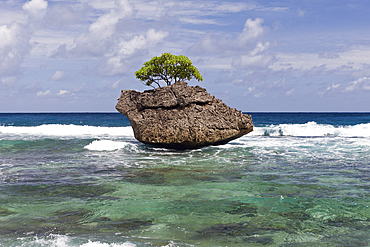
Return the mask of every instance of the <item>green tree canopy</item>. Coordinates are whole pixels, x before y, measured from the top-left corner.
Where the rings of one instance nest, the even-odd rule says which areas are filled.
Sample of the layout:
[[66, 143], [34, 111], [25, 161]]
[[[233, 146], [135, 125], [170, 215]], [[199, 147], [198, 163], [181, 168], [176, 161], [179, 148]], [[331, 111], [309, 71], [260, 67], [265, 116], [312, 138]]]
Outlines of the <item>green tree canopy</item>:
[[151, 84], [155, 83], [159, 87], [161, 88], [160, 81], [164, 81], [169, 87], [174, 81], [175, 83], [178, 81], [195, 79], [199, 81], [203, 81], [203, 79], [196, 67], [192, 65], [192, 61], [187, 57], [182, 55], [177, 56], [169, 53], [164, 53], [160, 56], [153, 57], [150, 61], [145, 62], [143, 67], [139, 70], [135, 72], [136, 78], [141, 80], [143, 82], [148, 86], [154, 86]]

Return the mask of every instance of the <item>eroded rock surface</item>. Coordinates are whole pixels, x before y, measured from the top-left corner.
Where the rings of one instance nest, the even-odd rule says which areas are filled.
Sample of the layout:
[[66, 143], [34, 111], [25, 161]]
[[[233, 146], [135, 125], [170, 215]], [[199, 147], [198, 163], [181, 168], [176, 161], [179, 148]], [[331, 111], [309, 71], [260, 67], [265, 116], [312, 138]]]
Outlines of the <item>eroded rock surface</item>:
[[142, 92], [131, 90], [122, 90], [120, 97], [116, 106], [118, 111], [129, 118], [136, 139], [141, 142], [158, 146], [177, 149], [187, 149], [196, 148], [209, 145], [218, 145], [223, 144], [247, 134], [253, 130], [253, 124], [251, 116], [229, 107], [220, 100], [207, 93], [206, 89], [197, 86], [191, 88], [185, 81], [180, 81], [170, 86]]

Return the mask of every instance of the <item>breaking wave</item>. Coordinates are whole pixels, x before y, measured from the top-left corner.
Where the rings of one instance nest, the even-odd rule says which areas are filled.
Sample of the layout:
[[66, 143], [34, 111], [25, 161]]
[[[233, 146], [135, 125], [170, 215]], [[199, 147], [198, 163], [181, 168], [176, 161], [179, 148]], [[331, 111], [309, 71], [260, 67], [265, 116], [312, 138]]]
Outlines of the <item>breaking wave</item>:
[[47, 124], [49, 125], [31, 126], [0, 126], [0, 138], [3, 136], [11, 136], [14, 138], [34, 137], [39, 138], [95, 138], [108, 137], [133, 137], [133, 132], [131, 126], [125, 127], [110, 127], [88, 126], [75, 125]]
[[370, 137], [370, 123], [365, 124], [361, 124], [350, 126], [336, 126], [324, 124], [318, 124], [315, 122], [310, 122], [303, 124], [286, 124], [272, 125], [264, 127], [254, 127], [254, 131], [247, 135], [254, 136], [286, 136], [309, 137], [320, 137], [329, 136], [352, 137]]
[[25, 247], [29, 246], [38, 247], [47, 247], [45, 246], [52, 247], [136, 247], [137, 245], [128, 241], [123, 243], [107, 243], [98, 241], [94, 241], [88, 240], [87, 242], [83, 240], [79, 240], [79, 239], [63, 235], [56, 235], [52, 234], [45, 237], [38, 238], [40, 237], [21, 238], [17, 238], [19, 242], [10, 246], [16, 246]]
[[[72, 125], [48, 124], [49, 125], [31, 126], [0, 126], [0, 139], [4, 139], [4, 137], [12, 139], [37, 138], [100, 138], [104, 139], [117, 138], [128, 138], [132, 139], [134, 136], [131, 126], [121, 127], [108, 127]], [[286, 124], [272, 125], [261, 127], [254, 127], [254, 131], [245, 136], [286, 136], [309, 137], [323, 137], [328, 136], [351, 137], [370, 137], [370, 123], [354, 125], [339, 126], [335, 126], [327, 124], [318, 124], [315, 122], [308, 122], [304, 124]], [[100, 144], [106, 146], [111, 144], [105, 142]], [[115, 150], [117, 145], [125, 145], [121, 143], [115, 143]], [[97, 143], [93, 143], [91, 144], [98, 145]]]
[[92, 151], [112, 151], [127, 148], [136, 148], [136, 145], [131, 143], [122, 141], [102, 140], [96, 140], [89, 144], [84, 147], [85, 148]]

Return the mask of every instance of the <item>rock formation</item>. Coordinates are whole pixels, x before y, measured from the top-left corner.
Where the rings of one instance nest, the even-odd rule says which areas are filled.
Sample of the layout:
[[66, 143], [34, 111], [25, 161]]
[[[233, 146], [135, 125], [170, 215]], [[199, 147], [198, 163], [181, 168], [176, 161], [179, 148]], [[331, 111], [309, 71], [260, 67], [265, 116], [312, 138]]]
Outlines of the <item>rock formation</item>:
[[186, 149], [197, 148], [209, 145], [216, 145], [225, 144], [230, 141], [253, 131], [252, 117], [229, 107], [220, 100], [207, 93], [206, 89], [197, 86], [191, 88], [185, 81], [180, 81], [170, 86], [141, 92], [130, 90], [122, 90], [120, 97], [116, 106], [118, 111], [129, 118], [136, 139], [141, 142], [157, 146], [178, 149]]

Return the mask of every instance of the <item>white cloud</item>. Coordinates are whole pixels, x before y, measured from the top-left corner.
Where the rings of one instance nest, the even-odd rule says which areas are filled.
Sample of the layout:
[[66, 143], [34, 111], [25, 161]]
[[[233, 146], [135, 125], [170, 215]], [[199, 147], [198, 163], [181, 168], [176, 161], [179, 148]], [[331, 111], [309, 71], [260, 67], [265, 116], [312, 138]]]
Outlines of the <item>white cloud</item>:
[[129, 19], [135, 14], [135, 11], [132, 4], [125, 0], [116, 0], [113, 8], [104, 9], [105, 13], [101, 14], [98, 18], [92, 21], [88, 28], [88, 32], [84, 32], [76, 36], [73, 41], [73, 44], [62, 44], [55, 52], [55, 56], [66, 57], [91, 58], [101, 58], [111, 51], [119, 40], [125, 37], [133, 35], [131, 33], [119, 32], [117, 29], [117, 25], [124, 20]]
[[48, 4], [48, 2], [43, 0], [32, 0], [27, 2], [21, 7], [25, 10], [29, 12], [31, 17], [37, 19], [35, 20], [40, 20], [45, 15]]
[[286, 92], [286, 95], [289, 96], [293, 95], [295, 93], [295, 89], [294, 88]]
[[363, 90], [370, 90], [370, 77], [362, 77], [357, 80], [350, 82], [348, 86], [344, 89], [344, 92], [350, 92], [354, 91], [354, 90], [362, 87]]
[[129, 16], [132, 16], [134, 12], [134, 9], [131, 3], [130, 3], [126, 0], [118, 0], [116, 1], [115, 2], [115, 8], [113, 8], [107, 13], [99, 17], [97, 21], [96, 21], [90, 25], [89, 30], [92, 33], [99, 33], [101, 36], [101, 38], [105, 38], [110, 36], [114, 33], [115, 29], [115, 26], [119, 20]]
[[[72, 43], [64, 43], [54, 50], [54, 56], [60, 58], [94, 58], [99, 60], [97, 65], [87, 73], [112, 76], [124, 74], [133, 71], [132, 67], [140, 64], [151, 56], [165, 52], [159, 48], [164, 43], [170, 52], [185, 50], [186, 46], [192, 44], [192, 39], [187, 36], [187, 32], [180, 28], [175, 30], [164, 31], [154, 27], [161, 23], [153, 25], [146, 22], [137, 21], [139, 17], [145, 19], [156, 19], [169, 14], [174, 21], [184, 18], [189, 18], [196, 21], [204, 21], [211, 23], [214, 19], [213, 15], [238, 12], [250, 9], [261, 9], [261, 6], [245, 3], [230, 4], [225, 2], [217, 3], [207, 3], [191, 1], [158, 3], [153, 1], [135, 2], [135, 5], [126, 0], [116, 0], [113, 5], [110, 1], [105, 8], [101, 5], [102, 1], [94, 1], [93, 7], [99, 6], [101, 12], [88, 28], [88, 32], [79, 33], [74, 39]], [[268, 52], [271, 43], [260, 40], [268, 29], [263, 25], [263, 18], [247, 19], [244, 24], [244, 28], [237, 37], [224, 37], [219, 40], [219, 34], [206, 36], [202, 39], [189, 50], [198, 56], [208, 52], [213, 57], [224, 57], [229, 63], [221, 66], [230, 70], [233, 60], [233, 66], [240, 68], [253, 66], [259, 68], [268, 66], [274, 59]], [[180, 34], [181, 29], [185, 34], [181, 40], [187, 39], [191, 42], [183, 42], [175, 41], [173, 36], [167, 39], [171, 32]], [[196, 34], [192, 33], [193, 37], [199, 36], [200, 31]], [[37, 53], [42, 54], [43, 49], [39, 49]], [[168, 22], [166, 26], [170, 25], [174, 28], [173, 24]], [[151, 16], [144, 17], [144, 12]], [[135, 22], [136, 27], [130, 25]], [[156, 12], [150, 15], [149, 11]], [[139, 6], [136, 10], [134, 6]]]
[[311, 71], [316, 70], [321, 70], [325, 67], [325, 71], [342, 70], [345, 68], [349, 68], [352, 72], [358, 72], [364, 69], [369, 63], [370, 51], [370, 47], [366, 46], [350, 46], [346, 50], [330, 55], [324, 55], [320, 52], [316, 53], [306, 53], [302, 52], [292, 53], [277, 53], [276, 56], [277, 62], [272, 65], [271, 64], [271, 68], [277, 71], [291, 68], [299, 70], [303, 72]]
[[346, 92], [350, 92], [357, 88], [358, 80], [352, 82], [343, 90]]
[[256, 94], [253, 96], [256, 98], [261, 98], [265, 96], [265, 93], [261, 92]]
[[237, 56], [233, 59], [232, 64], [233, 67], [248, 69], [255, 68], [267, 68], [267, 67], [274, 62], [274, 56], [268, 52], [268, 49], [270, 45], [269, 41], [264, 44], [260, 42], [258, 42], [255, 48], [247, 55], [243, 55]]
[[96, 9], [103, 10], [114, 8], [116, 5], [115, 0], [81, 0], [81, 2], [85, 2], [92, 6], [92, 7]]
[[255, 10], [264, 11], [280, 12], [285, 12], [289, 10], [289, 7], [259, 7]]
[[117, 81], [113, 83], [111, 87], [114, 89], [117, 89], [119, 85], [120, 81], [121, 80], [117, 80]]
[[26, 19], [24, 14], [21, 19], [19, 16], [15, 15], [14, 19], [9, 24], [0, 26], [0, 76], [17, 75], [23, 72], [21, 66], [26, 55], [31, 51], [32, 45], [30, 41], [36, 26], [34, 25], [36, 21], [41, 21], [46, 12], [48, 4], [45, 0], [32, 0], [23, 4], [22, 9], [28, 12], [28, 21], [23, 21]]
[[3, 85], [8, 86], [8, 87], [12, 85], [17, 81], [17, 77], [13, 76], [8, 77], [4, 78], [1, 80]]
[[37, 96], [40, 97], [45, 96], [50, 94], [51, 92], [52, 91], [48, 90], [44, 92], [40, 91], [37, 92]]
[[115, 47], [114, 53], [108, 54], [106, 56], [107, 60], [106, 61], [106, 66], [104, 70], [104, 74], [112, 75], [116, 75], [121, 74], [127, 71], [128, 65], [135, 59], [134, 57], [136, 53], [140, 54], [140, 51], [143, 50], [149, 49], [153, 47], [159, 42], [161, 42], [164, 38], [168, 36], [168, 32], [158, 31], [154, 29], [149, 29], [145, 35], [139, 35], [135, 36], [130, 40], [121, 40]]
[[143, 49], [150, 46], [154, 45], [164, 39], [168, 34], [167, 32], [157, 31], [154, 29], [149, 29], [144, 37], [144, 35], [138, 35], [134, 37], [130, 40], [122, 40], [117, 44], [116, 49], [116, 53], [122, 55], [130, 55], [134, 53], [136, 49]]
[[[366, 79], [370, 74], [370, 47], [367, 43], [368, 36], [361, 25], [353, 25], [353, 29], [329, 28], [324, 32], [315, 18], [322, 12], [303, 3], [294, 4], [288, 3], [278, 6], [271, 2], [257, 2], [245, 1], [233, 2], [219, 1], [171, 0], [75, 0], [10, 0], [0, 2], [0, 88], [10, 93], [16, 94], [7, 89], [26, 87], [37, 78], [41, 78], [28, 94], [49, 97], [58, 95], [58, 101], [71, 99], [79, 89], [82, 97], [94, 97], [97, 90], [113, 91], [126, 83], [130, 83], [135, 80], [133, 73], [148, 59], [163, 52], [188, 55], [200, 70], [205, 80], [203, 85], [207, 87], [216, 81], [220, 92], [229, 91], [229, 95], [245, 95], [249, 97], [265, 97], [263, 101], [268, 106], [274, 99], [269, 94], [279, 95], [282, 101], [297, 94], [301, 95], [308, 94], [312, 96], [307, 102], [319, 96], [313, 92], [321, 91], [323, 95], [330, 95], [332, 99], [342, 97], [337, 102], [349, 101], [348, 95], [370, 90], [370, 81]], [[52, 88], [41, 91], [40, 85], [49, 79], [55, 81], [66, 79], [72, 70], [79, 85], [69, 85], [69, 89]], [[290, 25], [301, 17], [310, 32], [305, 32], [298, 27], [302, 25]], [[242, 104], [233, 97], [229, 97], [236, 104]], [[28, 72], [22, 78], [21, 74], [23, 69]], [[347, 16], [343, 15], [343, 21], [350, 21]], [[21, 77], [23, 85], [16, 85]], [[285, 82], [278, 78], [286, 78]], [[106, 82], [103, 86], [99, 81]], [[59, 85], [52, 83], [54, 88]]]
[[247, 91], [243, 94], [244, 97], [251, 93], [255, 90], [255, 86], [253, 87], [249, 87]]
[[208, 24], [216, 25], [220, 23], [214, 19], [202, 18], [204, 19], [200, 18], [184, 17], [180, 17], [179, 20], [184, 23], [191, 24], [200, 25], [205, 24], [210, 25]]
[[[270, 50], [271, 42], [267, 40], [269, 29], [263, 25], [264, 20], [259, 17], [254, 19], [247, 19], [244, 24], [244, 28], [239, 33], [231, 35], [219, 32], [209, 33], [204, 35], [187, 50], [187, 53], [194, 56], [203, 62], [198, 67], [202, 69], [213, 69], [211, 70], [229, 74], [227, 80], [232, 79], [239, 79], [243, 78], [241, 82], [236, 83], [233, 85], [247, 85], [253, 88], [254, 84], [259, 90], [261, 81], [266, 81], [266, 76], [272, 73], [269, 68], [275, 61], [275, 56]], [[264, 94], [255, 93], [255, 97], [263, 97]], [[244, 95], [251, 93], [247, 91]], [[210, 66], [216, 64], [219, 66]]]
[[238, 2], [231, 4], [228, 2], [223, 2], [219, 3], [214, 3], [217, 4], [216, 6], [212, 8], [212, 11], [215, 11], [219, 13], [237, 13], [242, 11], [255, 9], [257, 6], [253, 4], [249, 3]]
[[247, 56], [240, 56], [235, 58], [232, 62], [232, 66], [235, 67], [244, 69], [261, 68], [267, 68], [273, 61], [273, 56], [267, 55], [263, 55], [251, 56], [245, 55]]
[[312, 77], [319, 76], [325, 73], [328, 73], [327, 65], [325, 64], [323, 64], [319, 66], [315, 66], [305, 71], [304, 72], [304, 76], [308, 77]]
[[46, 58], [51, 57], [55, 54], [55, 50], [62, 45], [66, 45], [70, 46], [72, 44], [75, 37], [77, 33], [70, 31], [59, 30], [45, 29], [37, 29], [32, 35], [30, 42], [32, 45], [32, 49], [30, 52], [30, 56], [38, 58]]
[[255, 49], [250, 52], [250, 55], [253, 56], [254, 56], [263, 52], [264, 51], [265, 51], [269, 48], [270, 44], [270, 42], [266, 42], [265, 44], [262, 44], [260, 41], [255, 48]]
[[140, 2], [135, 3], [138, 10], [138, 16], [151, 20], [159, 20], [162, 16], [170, 17], [173, 22], [177, 20], [185, 24], [194, 24], [199, 25], [204, 24], [219, 25], [221, 26], [231, 24], [221, 20], [220, 16], [227, 14], [239, 13], [239, 12], [255, 10], [260, 11], [283, 12], [289, 9], [286, 7], [266, 7], [248, 2], [232, 2], [234, 3], [226, 2], [194, 1], [176, 1], [160, 2], [150, 1]]
[[302, 8], [298, 8], [297, 11], [298, 16], [300, 17], [304, 17], [304, 16], [306, 12], [307, 11], [300, 9]]
[[83, 84], [77, 87], [75, 87], [73, 91], [76, 92], [78, 92], [83, 91], [83, 90], [86, 85], [84, 82]]
[[54, 50], [54, 56], [60, 58], [79, 58], [97, 59], [99, 63], [96, 67], [90, 69], [86, 73], [112, 76], [117, 75], [121, 75], [131, 70], [130, 68], [138, 59], [142, 65], [143, 60], [143, 56], [147, 57], [149, 52], [153, 53], [153, 49], [169, 35], [168, 32], [159, 30], [154, 28], [145, 28], [145, 22], [143, 26], [136, 24], [137, 28], [124, 22], [131, 22], [137, 12], [134, 8], [133, 4], [126, 0], [117, 0], [109, 8], [103, 9], [103, 13], [89, 25], [87, 32], [77, 35], [74, 39], [72, 44], [65, 43]]
[[20, 66], [26, 54], [29, 52], [30, 48], [29, 42], [30, 38], [30, 33], [25, 26], [16, 22], [12, 22], [9, 26], [5, 25], [0, 26], [0, 75], [10, 75], [15, 74], [20, 72]]
[[261, 36], [266, 30], [266, 28], [262, 26], [262, 23], [265, 21], [261, 18], [255, 18], [255, 20], [249, 19], [245, 22], [245, 24], [244, 28], [242, 32], [238, 37], [237, 41], [238, 45], [242, 46], [246, 44], [249, 41], [253, 39], [255, 39]]
[[[248, 19], [245, 23], [244, 28], [242, 32], [238, 37], [236, 41], [237, 44], [240, 48], [238, 55], [235, 56], [232, 61], [232, 66], [238, 68], [248, 69], [255, 68], [268, 68], [270, 64], [274, 63], [274, 56], [269, 53], [270, 42], [263, 42], [259, 41], [266, 32], [267, 28], [263, 26], [262, 27], [263, 19], [259, 18], [254, 19], [256, 20]], [[251, 50], [249, 49], [255, 45], [254, 49]]]
[[50, 78], [50, 80], [56, 81], [61, 80], [63, 80], [65, 77], [65, 71], [57, 70]]
[[262, 51], [267, 51], [270, 44], [269, 42], [261, 42], [262, 37], [268, 29], [262, 25], [264, 19], [258, 18], [254, 19], [256, 20], [248, 19], [245, 23], [244, 28], [237, 37], [226, 36], [222, 33], [207, 33], [191, 46], [188, 50], [191, 54], [198, 55], [204, 55], [206, 54], [212, 56], [228, 57], [246, 55], [250, 56], [252, 53], [252, 56], [262, 53]]
[[64, 95], [70, 92], [66, 90], [61, 90], [56, 94], [59, 96]]
[[157, 43], [161, 41], [166, 37], [170, 34], [169, 33], [164, 31], [157, 31], [153, 28], [150, 28], [147, 32], [146, 34], [147, 44], [151, 45], [155, 45]]
[[44, 25], [47, 27], [52, 27], [55, 31], [56, 27], [58, 31], [65, 26], [70, 28], [67, 29], [71, 29], [71, 25], [78, 24], [83, 20], [83, 18], [88, 10], [88, 8], [84, 8], [75, 6], [74, 4], [60, 3], [57, 2], [47, 8], [46, 14], [44, 18]]
[[327, 87], [327, 91], [338, 88], [340, 85], [341, 84], [338, 84], [332, 83], [332, 85]]
[[25, 12], [19, 10], [5, 9], [1, 8], [3, 6], [0, 6], [0, 21], [0, 25], [9, 24], [14, 21], [16, 22], [25, 24], [27, 21], [28, 15], [24, 13]]
[[218, 57], [216, 60], [214, 57], [210, 56], [206, 58], [202, 58], [196, 62], [197, 67], [203, 69], [207, 69], [226, 70], [231, 70], [232, 68], [231, 64], [232, 60], [232, 57]]

